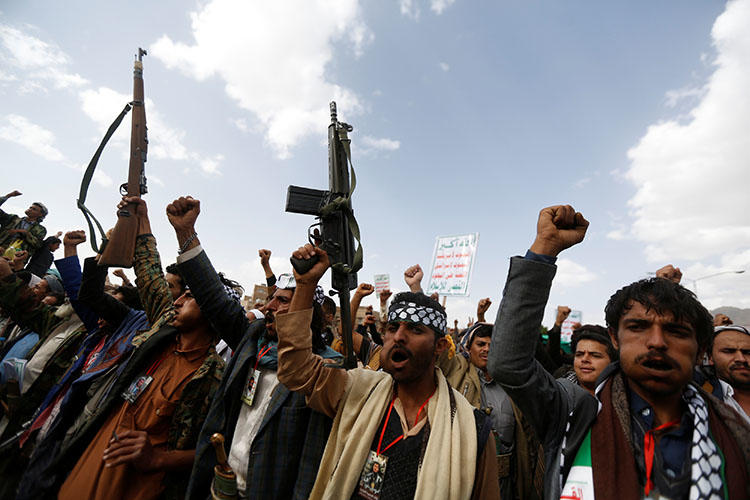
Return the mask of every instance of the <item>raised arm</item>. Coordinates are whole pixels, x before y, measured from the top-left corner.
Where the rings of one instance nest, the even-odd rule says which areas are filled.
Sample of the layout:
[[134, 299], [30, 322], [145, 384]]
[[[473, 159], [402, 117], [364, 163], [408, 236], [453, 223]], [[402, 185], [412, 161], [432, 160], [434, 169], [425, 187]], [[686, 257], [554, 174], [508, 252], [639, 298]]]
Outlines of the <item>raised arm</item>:
[[107, 272], [107, 268], [98, 266], [94, 257], [89, 257], [84, 260], [83, 270], [81, 280], [81, 284], [78, 295], [78, 298], [81, 303], [88, 307], [97, 315], [114, 327], [118, 326], [129, 312], [130, 308], [122, 302], [104, 292], [104, 288]]
[[370, 284], [366, 283], [360, 283], [354, 293], [350, 302], [350, 311], [352, 311], [352, 330], [356, 330], [356, 314], [360, 306], [362, 299], [367, 296], [371, 295], [374, 291], [374, 286]]
[[117, 207], [122, 210], [127, 204], [135, 204], [135, 215], [138, 219], [139, 227], [133, 264], [136, 277], [136, 284], [142, 305], [151, 325], [155, 324], [160, 319], [169, 322], [174, 312], [173, 300], [163, 273], [159, 254], [156, 247], [156, 240], [152, 234], [146, 202], [142, 198], [125, 196]]
[[548, 432], [557, 434], [560, 426], [564, 426], [571, 403], [570, 395], [534, 358], [539, 332], [556, 267], [553, 262], [561, 251], [583, 240], [588, 223], [580, 213], [576, 213], [569, 205], [544, 208], [540, 213], [537, 229], [537, 236], [525, 258], [517, 257], [512, 258], [503, 296], [494, 326], [488, 362], [488, 369], [493, 378], [500, 383], [535, 429], [540, 440], [544, 441]]
[[92, 331], [97, 327], [98, 315], [90, 308], [81, 302], [78, 297], [82, 279], [82, 272], [80, 263], [77, 252], [77, 245], [86, 241], [86, 236], [83, 230], [72, 231], [67, 232], [63, 238], [64, 257], [55, 261], [55, 265], [62, 278], [63, 286], [72, 306], [79, 317], [83, 322], [87, 330]]
[[167, 213], [170, 224], [174, 227], [181, 253], [176, 260], [184, 280], [200, 307], [202, 312], [216, 328], [223, 340], [234, 350], [238, 347], [250, 324], [241, 305], [235, 300], [229, 297], [206, 253], [202, 250], [195, 228], [195, 223], [200, 212], [200, 201], [189, 197], [181, 197], [167, 206]]
[[315, 410], [333, 417], [349, 383], [349, 373], [343, 369], [326, 366], [322, 358], [312, 353], [312, 337], [310, 327], [312, 316], [312, 306], [315, 290], [318, 282], [330, 265], [329, 258], [325, 251], [308, 244], [294, 252], [293, 256], [298, 259], [310, 259], [315, 255], [319, 255], [319, 261], [306, 273], [300, 276], [295, 269], [296, 288], [288, 312], [277, 316], [277, 330], [279, 342], [278, 351], [279, 360], [278, 373], [278, 380], [292, 391], [298, 391], [307, 395], [308, 405]]

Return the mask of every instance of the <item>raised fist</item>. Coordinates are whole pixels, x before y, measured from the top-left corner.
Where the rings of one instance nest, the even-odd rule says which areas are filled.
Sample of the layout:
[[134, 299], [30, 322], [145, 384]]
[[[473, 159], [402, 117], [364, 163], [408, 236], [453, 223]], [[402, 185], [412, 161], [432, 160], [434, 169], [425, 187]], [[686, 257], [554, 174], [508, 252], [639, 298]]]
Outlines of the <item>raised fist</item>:
[[181, 197], [175, 200], [166, 207], [167, 218], [176, 231], [183, 230], [189, 230], [192, 234], [195, 223], [200, 212], [200, 201], [189, 196], [185, 197]]
[[423, 278], [424, 274], [420, 266], [418, 264], [410, 267], [405, 270], [404, 274], [404, 278], [406, 283], [409, 287], [412, 292], [417, 292], [421, 291], [421, 281]]
[[381, 304], [385, 304], [392, 294], [392, 293], [389, 289], [387, 290], [382, 290], [379, 295], [380, 301]]
[[719, 313], [714, 316], [713, 323], [714, 326], [725, 326], [732, 325], [733, 323], [731, 319], [726, 315], [721, 313]]
[[74, 231], [70, 231], [66, 233], [63, 238], [63, 245], [67, 247], [75, 247], [80, 244], [86, 242], [87, 238], [84, 230], [76, 230]]
[[557, 313], [555, 323], [558, 326], [562, 326], [562, 325], [569, 315], [570, 315], [571, 311], [570, 307], [566, 306], [557, 306]]
[[668, 264], [656, 271], [655, 276], [658, 278], [666, 279], [678, 284], [680, 283], [682, 277], [682, 273], [679, 267], [675, 268], [672, 264]]
[[360, 283], [355, 292], [355, 294], [361, 296], [359, 297], [364, 297], [369, 295], [373, 293], [375, 289], [373, 285], [372, 284], [364, 283]]
[[483, 298], [478, 301], [477, 311], [478, 315], [486, 313], [492, 303], [490, 299], [491, 298]]
[[559, 205], [542, 209], [539, 214], [537, 225], [537, 233], [536, 238], [530, 249], [534, 253], [555, 257], [562, 251], [580, 242], [584, 239], [589, 223], [580, 212], [576, 212], [571, 205]]
[[15, 190], [9, 193], [4, 196], [8, 198], [20, 196], [23, 194], [20, 192], [21, 191]]
[[259, 249], [258, 253], [260, 258], [261, 264], [261, 265], [265, 267], [269, 264], [269, 260], [272, 254], [273, 253], [269, 250], [265, 249]]

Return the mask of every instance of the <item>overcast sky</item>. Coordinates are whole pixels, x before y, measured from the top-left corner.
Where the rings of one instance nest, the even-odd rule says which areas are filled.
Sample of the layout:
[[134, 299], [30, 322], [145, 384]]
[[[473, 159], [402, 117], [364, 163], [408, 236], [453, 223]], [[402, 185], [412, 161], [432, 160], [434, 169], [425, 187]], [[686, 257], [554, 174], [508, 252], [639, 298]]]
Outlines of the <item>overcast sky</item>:
[[[7, 202], [3, 209], [20, 214], [32, 201], [42, 200], [52, 212], [45, 222], [49, 233], [85, 227], [75, 204], [83, 171], [107, 127], [132, 96], [132, 61], [139, 45], [148, 50], [144, 70], [150, 145], [147, 167], [150, 214], [164, 263], [175, 261], [176, 240], [163, 212], [168, 201], [188, 193], [203, 202], [197, 232], [214, 265], [250, 289], [263, 278], [256, 249], [270, 248], [276, 273], [287, 271], [290, 251], [304, 242], [311, 217], [283, 213], [288, 184], [327, 188], [326, 132], [329, 100], [337, 100], [341, 118], [355, 126], [351, 136], [358, 183], [353, 202], [362, 232], [365, 261], [359, 280], [372, 282], [374, 274], [389, 273], [393, 290], [405, 290], [401, 273], [410, 264], [430, 265], [436, 236], [480, 232], [479, 246], [468, 298], [448, 298], [448, 314], [465, 322], [481, 297], [492, 297], [491, 317], [495, 316], [511, 255], [523, 254], [533, 240], [538, 209], [551, 204], [571, 203], [592, 222], [585, 242], [561, 255], [546, 318], [548, 325], [558, 303], [582, 310], [584, 322], [603, 322], [603, 307], [614, 290], [668, 263], [681, 267], [691, 289], [695, 279], [725, 271], [750, 269], [750, 168], [750, 0], [715, 2], [688, 0], [657, 2], [407, 0], [381, 1], [333, 0], [102, 2], [28, 0], [0, 6], [0, 140], [4, 193], [19, 188], [25, 195]], [[126, 181], [129, 117], [103, 154], [87, 204], [107, 227], [114, 223], [119, 184]], [[750, 272], [697, 280], [699, 298], [708, 306], [750, 307]]]

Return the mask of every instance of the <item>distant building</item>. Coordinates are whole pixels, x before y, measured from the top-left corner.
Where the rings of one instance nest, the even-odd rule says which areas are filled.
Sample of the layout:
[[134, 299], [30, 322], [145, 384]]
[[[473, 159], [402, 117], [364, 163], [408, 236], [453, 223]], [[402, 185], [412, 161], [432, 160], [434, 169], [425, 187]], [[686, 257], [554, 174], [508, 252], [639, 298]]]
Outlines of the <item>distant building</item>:
[[241, 304], [246, 311], [255, 308], [255, 305], [259, 303], [261, 304], [265, 304], [268, 297], [268, 287], [265, 285], [254, 285], [253, 293], [252, 296], [245, 295], [241, 300]]

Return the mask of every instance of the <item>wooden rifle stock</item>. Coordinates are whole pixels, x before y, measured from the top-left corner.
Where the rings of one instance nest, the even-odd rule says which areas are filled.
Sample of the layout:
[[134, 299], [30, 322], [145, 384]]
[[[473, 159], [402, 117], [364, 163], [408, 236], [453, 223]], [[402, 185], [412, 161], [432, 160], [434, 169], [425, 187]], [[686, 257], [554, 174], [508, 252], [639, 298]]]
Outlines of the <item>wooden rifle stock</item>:
[[[133, 90], [131, 140], [128, 179], [126, 187], [127, 196], [139, 197], [146, 192], [144, 165], [146, 161], [147, 149], [146, 115], [145, 110], [142, 56], [147, 52], [139, 48], [139, 53], [134, 65], [134, 85]], [[131, 267], [134, 259], [135, 243], [139, 230], [139, 224], [135, 212], [137, 205], [130, 203], [118, 211], [118, 220], [106, 245], [99, 260], [99, 266], [120, 267]]]

